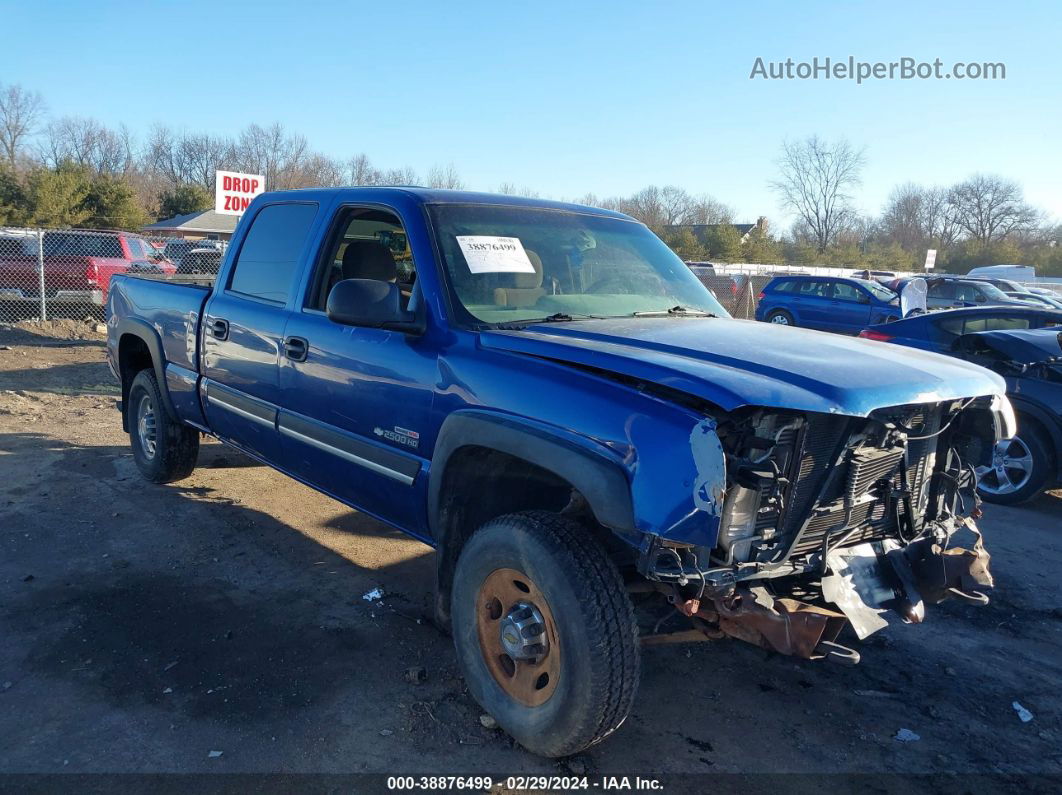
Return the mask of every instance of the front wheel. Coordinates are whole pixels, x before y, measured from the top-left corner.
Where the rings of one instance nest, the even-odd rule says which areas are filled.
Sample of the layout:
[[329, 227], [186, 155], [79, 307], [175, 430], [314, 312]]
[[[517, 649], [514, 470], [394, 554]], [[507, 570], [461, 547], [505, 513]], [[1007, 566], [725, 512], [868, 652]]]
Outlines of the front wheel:
[[455, 647], [471, 693], [483, 708], [526, 749], [543, 756], [558, 757], [572, 755], [603, 739], [621, 725], [631, 709], [639, 678], [639, 633], [621, 576], [601, 544], [578, 522], [550, 512], [529, 512], [499, 517], [480, 528], [462, 549], [455, 572], [451, 606]]
[[195, 468], [199, 447], [199, 432], [172, 419], [163, 402], [160, 389], [153, 370], [144, 369], [135, 376], [129, 390], [128, 420], [129, 434], [134, 460], [142, 475], [151, 482], [161, 484], [180, 480], [190, 475]]
[[984, 500], [1000, 504], [1018, 504], [1036, 497], [1046, 486], [1054, 470], [1051, 453], [1040, 436], [1035, 433], [1036, 428], [1027, 428], [1023, 435], [999, 441], [993, 448], [991, 465], [977, 467], [979, 493]]

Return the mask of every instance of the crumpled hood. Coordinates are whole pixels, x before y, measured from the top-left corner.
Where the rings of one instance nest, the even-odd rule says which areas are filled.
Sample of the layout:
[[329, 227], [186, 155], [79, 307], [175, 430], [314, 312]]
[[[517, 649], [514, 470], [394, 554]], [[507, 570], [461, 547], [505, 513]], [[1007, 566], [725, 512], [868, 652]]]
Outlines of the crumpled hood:
[[1005, 393], [1004, 379], [989, 370], [950, 357], [886, 343], [766, 323], [719, 318], [664, 317], [585, 320], [563, 323], [538, 324], [517, 330], [493, 330], [480, 333], [482, 347], [535, 356], [646, 380], [708, 400], [727, 410], [747, 405], [864, 416], [878, 408]]

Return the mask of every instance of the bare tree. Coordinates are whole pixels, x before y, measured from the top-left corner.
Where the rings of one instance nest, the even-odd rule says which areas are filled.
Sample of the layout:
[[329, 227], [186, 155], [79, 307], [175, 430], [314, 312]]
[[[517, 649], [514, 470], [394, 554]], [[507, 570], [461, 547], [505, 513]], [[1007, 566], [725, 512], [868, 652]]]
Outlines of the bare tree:
[[236, 157], [234, 144], [231, 140], [207, 134], [182, 135], [177, 141], [174, 154], [178, 172], [181, 176], [181, 181], [196, 184], [209, 191], [214, 191], [217, 170], [230, 170], [235, 168]]
[[436, 166], [431, 169], [428, 174], [428, 186], [434, 188], [439, 188], [459, 190], [465, 188], [452, 162], [445, 167]]
[[692, 200], [686, 223], [712, 225], [732, 222], [734, 215], [732, 208], [708, 195], [703, 195]]
[[954, 210], [955, 224], [977, 243], [985, 245], [1002, 240], [1012, 233], [1026, 232], [1036, 226], [1041, 219], [1039, 212], [1025, 203], [1020, 185], [1016, 182], [996, 176], [979, 174], [953, 187], [948, 194], [948, 203]]
[[327, 187], [343, 185], [346, 181], [346, 165], [321, 153], [311, 152], [304, 158], [297, 168], [289, 176], [290, 187]]
[[54, 167], [66, 162], [85, 167], [98, 175], [124, 175], [132, 170], [135, 163], [132, 136], [124, 125], [117, 130], [111, 130], [96, 120], [91, 118], [67, 116], [50, 123], [46, 130], [42, 153], [45, 161]]
[[946, 188], [935, 187], [929, 189], [924, 192], [922, 204], [922, 227], [928, 234], [929, 240], [939, 247], [946, 249], [956, 242], [959, 233], [955, 208], [949, 201], [949, 192]]
[[9, 164], [14, 166], [28, 138], [36, 132], [44, 115], [45, 107], [43, 99], [39, 93], [24, 90], [21, 86], [13, 84], [5, 87], [0, 84], [0, 146]]
[[350, 184], [357, 186], [367, 186], [380, 184], [381, 175], [379, 171], [373, 167], [368, 157], [364, 153], [353, 156], [350, 160], [348, 166], [350, 178]]
[[165, 126], [156, 126], [151, 133], [144, 151], [142, 162], [143, 169], [162, 178], [173, 187], [189, 184], [197, 185], [208, 191], [213, 191], [216, 170], [227, 170], [235, 167], [234, 145], [231, 140], [206, 134], [184, 133], [175, 133]]
[[627, 199], [620, 200], [618, 209], [639, 220], [648, 226], [660, 228], [664, 223], [664, 212], [660, 189], [656, 186], [649, 186], [637, 192]]
[[694, 203], [692, 198], [685, 189], [670, 185], [662, 188], [659, 193], [659, 198], [661, 214], [661, 221], [663, 225], [678, 225], [690, 223], [689, 219]]
[[865, 158], [863, 150], [854, 148], [846, 141], [828, 142], [815, 135], [800, 141], [784, 143], [782, 156], [779, 163], [780, 177], [769, 185], [780, 197], [782, 206], [797, 215], [819, 252], [824, 251], [842, 229], [851, 224], [856, 214], [852, 202], [851, 189], [859, 185]]
[[267, 127], [252, 123], [240, 133], [235, 146], [234, 157], [238, 170], [265, 175], [269, 189], [276, 190], [298, 187], [299, 170], [309, 153], [306, 139], [301, 135], [287, 132], [279, 122]]
[[912, 183], [905, 183], [894, 188], [890, 194], [880, 221], [881, 233], [888, 239], [897, 243], [907, 251], [914, 251], [922, 246], [926, 238], [923, 221], [924, 188]]
[[380, 173], [380, 182], [377, 184], [392, 186], [410, 186], [419, 184], [420, 180], [416, 171], [410, 167], [406, 167], [389, 169]]
[[504, 182], [499, 185], [496, 192], [503, 195], [518, 196], [529, 198], [539, 198], [539, 193], [533, 189], [526, 186], [518, 188], [513, 182]]

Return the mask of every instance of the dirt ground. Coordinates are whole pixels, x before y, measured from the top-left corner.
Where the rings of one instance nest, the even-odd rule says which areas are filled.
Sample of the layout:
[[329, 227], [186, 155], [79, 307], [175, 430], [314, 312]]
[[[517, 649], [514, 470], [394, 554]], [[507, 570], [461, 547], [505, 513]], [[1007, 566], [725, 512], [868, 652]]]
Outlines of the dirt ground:
[[[0, 330], [0, 773], [75, 772], [292, 772], [418, 774], [663, 774], [884, 772], [1062, 774], [1062, 491], [1022, 508], [987, 507], [982, 523], [998, 587], [987, 609], [952, 603], [930, 609], [926, 626], [893, 626], [862, 644], [863, 662], [856, 668], [801, 662], [731, 641], [647, 649], [643, 656], [643, 681], [632, 716], [614, 736], [575, 760], [553, 761], [534, 757], [480, 723], [481, 711], [465, 690], [450, 641], [428, 623], [433, 553], [422, 545], [214, 442], [204, 443], [196, 473], [178, 485], [152, 486], [138, 477], [115, 407], [118, 389], [104, 361], [103, 338], [77, 323]], [[417, 665], [427, 670], [426, 682], [410, 683], [404, 673]], [[920, 737], [907, 743], [895, 738], [904, 728]], [[378, 586], [383, 600], [368, 602], [362, 596]], [[1034, 715], [1022, 723], [1014, 701]]]

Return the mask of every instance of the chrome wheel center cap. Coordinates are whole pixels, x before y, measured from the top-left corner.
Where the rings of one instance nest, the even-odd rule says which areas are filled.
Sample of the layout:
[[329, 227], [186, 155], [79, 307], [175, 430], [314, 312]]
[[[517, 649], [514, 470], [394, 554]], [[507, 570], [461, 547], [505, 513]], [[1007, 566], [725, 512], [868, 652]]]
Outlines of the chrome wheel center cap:
[[548, 649], [548, 640], [542, 615], [534, 605], [520, 601], [513, 607], [500, 623], [500, 637], [501, 643], [507, 654], [515, 660], [536, 660], [545, 654]]

